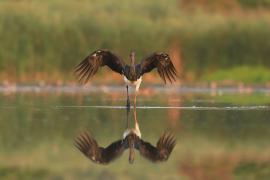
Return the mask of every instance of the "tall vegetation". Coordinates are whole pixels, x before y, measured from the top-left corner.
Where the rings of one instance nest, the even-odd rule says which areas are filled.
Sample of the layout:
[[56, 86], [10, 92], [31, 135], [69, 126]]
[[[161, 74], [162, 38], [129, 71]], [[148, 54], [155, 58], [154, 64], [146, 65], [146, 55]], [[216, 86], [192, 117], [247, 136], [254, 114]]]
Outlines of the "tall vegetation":
[[[26, 78], [30, 79], [39, 74], [46, 74], [52, 78], [56, 76], [69, 78], [66, 74], [71, 72], [74, 65], [90, 52], [99, 48], [106, 48], [111, 49], [126, 58], [131, 49], [137, 50], [138, 58], [155, 50], [169, 51], [176, 48], [180, 55], [178, 59], [184, 67], [183, 78], [189, 72], [193, 73], [195, 78], [199, 78], [204, 73], [210, 73], [223, 68], [229, 68], [240, 65], [261, 66], [270, 67], [270, 23], [269, 25], [270, 15], [266, 10], [255, 9], [262, 4], [251, 5], [248, 0], [239, 0], [235, 2], [244, 8], [252, 8], [254, 10], [234, 12], [224, 12], [218, 8], [217, 11], [212, 12], [199, 8], [193, 9], [182, 1], [175, 0], [171, 1], [153, 0], [145, 1], [141, 0], [135, 1], [107, 1], [87, 0], [73, 1], [56, 0], [44, 1], [28, 1], [0, 1], [0, 79], [5, 74], [18, 80]], [[267, 9], [268, 0], [262, 1]], [[211, 5], [205, 0], [206, 7]], [[198, 4], [196, 0], [190, 2]]]

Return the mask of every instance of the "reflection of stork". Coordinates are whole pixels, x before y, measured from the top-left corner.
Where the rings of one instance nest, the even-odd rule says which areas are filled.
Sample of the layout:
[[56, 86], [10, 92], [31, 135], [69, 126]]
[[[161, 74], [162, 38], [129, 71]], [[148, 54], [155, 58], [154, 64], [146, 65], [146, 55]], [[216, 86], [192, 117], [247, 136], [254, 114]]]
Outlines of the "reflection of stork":
[[142, 156], [149, 160], [153, 162], [157, 162], [166, 161], [169, 157], [176, 143], [175, 137], [171, 133], [167, 132], [162, 135], [159, 139], [155, 147], [148, 142], [141, 139], [141, 133], [139, 127], [138, 121], [135, 121], [135, 128], [133, 129], [130, 128], [129, 115], [130, 111], [127, 107], [127, 115], [126, 113], [127, 118], [126, 129], [123, 134], [123, 138], [113, 142], [105, 148], [99, 146], [96, 140], [90, 134], [86, 132], [79, 135], [75, 140], [74, 145], [87, 157], [94, 162], [100, 164], [107, 164], [118, 157], [122, 155], [125, 150], [129, 148], [129, 162], [130, 164], [134, 162], [135, 149], [139, 151]]
[[141, 135], [138, 124], [135, 124], [135, 129], [128, 129], [124, 132], [123, 137], [125, 141], [126, 139], [129, 143], [130, 152], [129, 155], [129, 162], [133, 164], [134, 158], [134, 148], [139, 151], [142, 156], [147, 159], [153, 162], [157, 162], [166, 161], [169, 157], [176, 143], [175, 137], [170, 133], [168, 132], [164, 133], [159, 139], [156, 145], [156, 147], [149, 143], [141, 139]]
[[77, 75], [79, 82], [84, 83], [84, 84], [88, 81], [90, 77], [97, 73], [98, 69], [103, 66], [107, 66], [114, 71], [122, 75], [126, 84], [127, 92], [127, 105], [129, 109], [130, 103], [128, 91], [128, 87], [131, 85], [135, 86], [134, 105], [134, 110], [136, 107], [136, 95], [138, 91], [144, 74], [149, 72], [156, 68], [160, 76], [164, 80], [165, 84], [167, 79], [171, 82], [175, 81], [177, 76], [176, 70], [168, 54], [164, 53], [153, 53], [147, 57], [142, 60], [140, 64], [135, 65], [135, 53], [132, 51], [130, 55], [131, 65], [126, 64], [117, 56], [111, 52], [107, 50], [97, 50], [92, 53], [85, 58], [82, 62], [75, 67], [75, 74]]
[[86, 132], [79, 135], [75, 140], [75, 146], [87, 157], [94, 162], [100, 164], [107, 164], [118, 157], [122, 155], [125, 150], [129, 148], [129, 164], [134, 162], [135, 149], [139, 151], [142, 156], [154, 162], [165, 161], [168, 159], [175, 145], [175, 139], [173, 135], [168, 132], [163, 134], [159, 139], [157, 143], [156, 147], [145, 141], [141, 139], [141, 133], [139, 128], [139, 124], [135, 121], [135, 128], [130, 130], [130, 125], [128, 115], [129, 117], [129, 111], [127, 111], [127, 120], [126, 129], [123, 134], [123, 139], [118, 140], [112, 143], [105, 148], [99, 146], [97, 142], [90, 134]]
[[158, 141], [156, 147], [145, 141], [140, 138], [140, 134], [137, 134], [136, 130], [124, 131], [129, 133], [127, 134], [124, 133], [124, 137], [122, 140], [118, 140], [112, 143], [106, 148], [100, 147], [95, 139], [88, 133], [83, 133], [78, 136], [75, 140], [75, 146], [88, 158], [94, 162], [100, 164], [107, 164], [118, 157], [120, 157], [127, 148], [130, 150], [129, 155], [129, 163], [133, 163], [134, 159], [134, 149], [138, 150], [142, 156], [149, 160], [153, 162], [157, 162], [166, 161], [169, 157], [175, 145], [175, 139], [173, 135], [167, 132], [162, 135]]

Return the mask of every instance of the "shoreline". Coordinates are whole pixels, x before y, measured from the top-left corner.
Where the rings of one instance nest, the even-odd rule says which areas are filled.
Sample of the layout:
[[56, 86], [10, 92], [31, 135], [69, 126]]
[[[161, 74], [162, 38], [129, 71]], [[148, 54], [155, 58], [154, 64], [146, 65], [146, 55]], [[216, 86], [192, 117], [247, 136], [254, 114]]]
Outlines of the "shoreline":
[[[154, 93], [179, 93], [183, 94], [187, 93], [202, 94], [200, 93], [231, 94], [250, 94], [255, 93], [270, 94], [270, 87], [264, 86], [256, 86], [246, 85], [246, 86], [242, 84], [238, 85], [222, 86], [217, 85], [213, 86], [213, 84], [181, 84], [176, 85], [143, 85], [140, 90], [140, 94], [144, 95], [148, 95]], [[48, 84], [4, 84], [0, 84], [0, 93], [32, 93], [30, 92], [37, 93], [65, 93], [69, 94], [84, 93], [82, 94], [89, 93], [100, 93], [98, 92], [107, 93], [116, 93], [120, 92], [122, 93], [127, 92], [123, 85], [96, 85], [90, 84], [82, 86], [73, 83], [71, 84], [62, 85]]]

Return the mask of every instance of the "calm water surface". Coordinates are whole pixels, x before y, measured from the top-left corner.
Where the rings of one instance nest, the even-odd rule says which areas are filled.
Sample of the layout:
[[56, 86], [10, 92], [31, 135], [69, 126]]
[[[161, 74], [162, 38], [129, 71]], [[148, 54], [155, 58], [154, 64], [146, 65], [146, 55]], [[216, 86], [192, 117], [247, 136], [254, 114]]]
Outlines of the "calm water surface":
[[212, 92], [204, 91], [168, 92], [142, 91], [137, 100], [137, 114], [143, 139], [155, 144], [164, 131], [169, 130], [173, 131], [177, 138], [177, 144], [169, 160], [164, 163], [154, 164], [144, 159], [136, 152], [134, 165], [128, 165], [128, 153], [106, 166], [96, 165], [84, 157], [73, 145], [73, 139], [81, 132], [86, 130], [91, 132], [101, 146], [106, 146], [113, 141], [121, 138], [125, 127], [125, 93], [114, 90], [111, 94], [106, 91], [85, 92], [29, 91], [10, 93], [0, 93], [0, 179], [145, 179], [247, 179], [270, 179], [270, 94], [264, 91], [246, 94], [241, 94], [234, 92]]

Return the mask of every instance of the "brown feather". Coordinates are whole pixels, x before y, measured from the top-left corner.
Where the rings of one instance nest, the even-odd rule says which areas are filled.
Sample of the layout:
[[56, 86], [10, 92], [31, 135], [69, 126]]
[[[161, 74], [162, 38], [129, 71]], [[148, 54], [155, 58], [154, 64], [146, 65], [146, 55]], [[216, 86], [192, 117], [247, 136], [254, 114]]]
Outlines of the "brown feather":
[[85, 132], [82, 132], [74, 141], [74, 146], [79, 150], [87, 157], [92, 161], [99, 164], [107, 164], [109, 163], [121, 155], [125, 149], [124, 145], [121, 139], [112, 143], [107, 147], [106, 148], [100, 147], [99, 146], [97, 142], [89, 133]]
[[160, 76], [166, 85], [166, 79], [164, 73], [165, 72], [161, 69], [158, 69], [158, 72]]
[[175, 146], [175, 138], [171, 133], [167, 132], [161, 136], [157, 142], [156, 147], [155, 147], [149, 143], [142, 140], [141, 140], [139, 148], [140, 154], [144, 157], [153, 162], [159, 162], [166, 161], [169, 157], [172, 151]]
[[151, 71], [156, 68], [157, 68], [159, 74], [162, 79], [164, 80], [164, 81], [166, 85], [166, 79], [170, 81], [170, 83], [171, 83], [176, 80], [177, 74], [176, 70], [168, 54], [164, 53], [153, 53], [142, 60], [140, 65], [141, 69], [141, 75], [142, 75]]
[[75, 75], [80, 83], [85, 84], [90, 78], [96, 74], [100, 67], [104, 66], [105, 65], [107, 66], [114, 71], [122, 75], [125, 64], [121, 59], [114, 54], [107, 50], [98, 50], [96, 51], [95, 51], [88, 56], [80, 63], [74, 68], [74, 71]]

